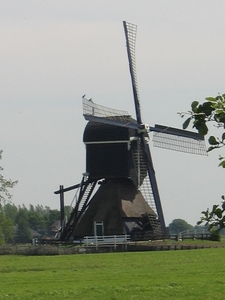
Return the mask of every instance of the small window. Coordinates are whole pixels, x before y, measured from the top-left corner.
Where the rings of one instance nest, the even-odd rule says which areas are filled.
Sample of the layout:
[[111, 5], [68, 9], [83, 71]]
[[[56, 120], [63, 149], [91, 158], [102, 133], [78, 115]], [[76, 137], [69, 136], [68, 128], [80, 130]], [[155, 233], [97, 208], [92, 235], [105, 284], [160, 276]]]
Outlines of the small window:
[[104, 234], [104, 226], [103, 221], [94, 221], [94, 235], [97, 236], [103, 236]]

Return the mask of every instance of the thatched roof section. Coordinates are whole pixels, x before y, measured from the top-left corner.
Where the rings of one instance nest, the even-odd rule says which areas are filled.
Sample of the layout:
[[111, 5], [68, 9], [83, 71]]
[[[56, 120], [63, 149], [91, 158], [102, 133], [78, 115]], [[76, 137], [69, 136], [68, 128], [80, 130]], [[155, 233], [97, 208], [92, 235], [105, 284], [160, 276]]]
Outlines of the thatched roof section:
[[132, 181], [128, 179], [120, 180], [113, 180], [107, 181], [101, 185], [91, 200], [90, 204], [88, 208], [83, 216], [80, 221], [74, 229], [73, 236], [77, 236], [94, 235], [94, 221], [104, 221], [104, 235], [121, 234], [125, 234], [124, 230], [123, 221], [124, 218], [140, 218], [142, 214], [148, 213], [153, 215], [154, 213], [145, 200], [140, 192], [136, 188]]

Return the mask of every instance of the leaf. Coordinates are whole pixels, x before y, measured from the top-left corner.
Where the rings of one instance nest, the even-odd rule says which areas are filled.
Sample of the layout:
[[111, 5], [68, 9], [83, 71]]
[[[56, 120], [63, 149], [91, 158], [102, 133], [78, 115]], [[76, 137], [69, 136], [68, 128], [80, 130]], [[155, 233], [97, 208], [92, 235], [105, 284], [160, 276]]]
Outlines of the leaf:
[[222, 210], [219, 208], [218, 207], [215, 211], [215, 213], [218, 218], [222, 218]]
[[206, 122], [202, 123], [199, 125], [197, 129], [198, 129], [200, 135], [204, 135], [203, 136], [207, 134], [208, 132], [208, 128], [205, 123]]
[[215, 149], [215, 148], [216, 147], [212, 146], [208, 148], [207, 151], [208, 152], [209, 152]]
[[202, 111], [206, 114], [204, 115], [209, 116], [211, 115], [213, 110], [214, 110], [213, 106], [211, 102], [204, 102], [202, 106]]
[[212, 211], [214, 214], [219, 205], [213, 205]]
[[198, 109], [197, 108], [197, 107], [199, 103], [198, 101], [193, 101], [191, 105], [192, 110], [195, 114], [196, 113]]
[[223, 224], [225, 228], [225, 214], [222, 219], [219, 221], [223, 223]]
[[225, 160], [224, 160], [220, 162], [219, 167], [225, 168]]
[[189, 125], [190, 122], [192, 118], [190, 117], [187, 119], [186, 120], [183, 124], [183, 129], [186, 129]]
[[212, 102], [216, 102], [217, 100], [213, 97], [207, 97], [206, 100]]
[[225, 139], [225, 131], [222, 135], [222, 141], [224, 141]]
[[222, 208], [225, 212], [225, 201], [224, 201], [221, 206], [222, 206]]
[[212, 145], [218, 145], [219, 143], [214, 136], [210, 136], [208, 140], [209, 144]]
[[219, 120], [221, 123], [225, 123], [225, 113], [224, 112], [220, 114]]
[[216, 98], [217, 102], [219, 100], [223, 101], [223, 99], [221, 95], [218, 95]]
[[224, 113], [224, 109], [220, 108], [219, 108], [215, 110], [215, 114], [218, 114], [219, 115]]
[[213, 229], [214, 225], [215, 224], [210, 224], [208, 228], [209, 232], [210, 231]]

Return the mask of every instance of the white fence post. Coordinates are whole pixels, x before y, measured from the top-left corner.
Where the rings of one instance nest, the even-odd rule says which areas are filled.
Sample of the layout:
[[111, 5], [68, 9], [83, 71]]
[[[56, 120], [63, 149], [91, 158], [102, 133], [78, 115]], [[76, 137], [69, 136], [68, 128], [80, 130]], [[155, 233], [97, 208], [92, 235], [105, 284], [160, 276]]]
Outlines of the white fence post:
[[95, 240], [96, 250], [98, 250], [98, 236], [95, 235]]
[[114, 250], [116, 250], [116, 235], [114, 235]]

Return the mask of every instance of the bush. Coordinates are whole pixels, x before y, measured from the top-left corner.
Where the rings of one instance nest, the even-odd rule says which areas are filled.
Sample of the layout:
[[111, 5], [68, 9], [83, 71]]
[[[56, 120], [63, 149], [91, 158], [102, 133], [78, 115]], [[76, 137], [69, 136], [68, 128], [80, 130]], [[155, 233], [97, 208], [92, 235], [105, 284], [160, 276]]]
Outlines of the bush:
[[218, 233], [212, 233], [211, 238], [212, 241], [216, 241], [220, 242], [221, 240], [221, 235]]

